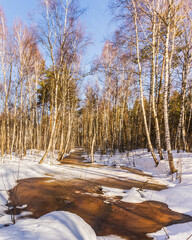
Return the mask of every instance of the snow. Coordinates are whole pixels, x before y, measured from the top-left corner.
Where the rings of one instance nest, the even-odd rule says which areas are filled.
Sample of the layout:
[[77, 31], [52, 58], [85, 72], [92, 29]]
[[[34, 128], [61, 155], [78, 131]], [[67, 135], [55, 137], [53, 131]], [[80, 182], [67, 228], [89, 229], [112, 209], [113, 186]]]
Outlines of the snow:
[[[165, 229], [165, 231], [163, 229], [162, 229], [154, 234], [148, 234], [149, 237], [154, 237], [154, 240], [168, 240], [166, 239], [175, 240], [191, 240], [192, 238], [192, 223], [186, 223], [184, 224], [179, 224], [170, 226], [166, 228]], [[170, 238], [166, 237], [166, 236], [165, 232], [166, 231], [166, 232], [169, 237]]]
[[[114, 178], [124, 180], [130, 179], [140, 181], [156, 183], [169, 186], [166, 190], [156, 191], [133, 188], [129, 190], [105, 187], [103, 185], [103, 191], [106, 197], [111, 198], [118, 196], [122, 196], [122, 201], [135, 203], [139, 203], [148, 200], [154, 200], [166, 203], [170, 209], [185, 214], [192, 215], [191, 198], [192, 200], [192, 153], [179, 153], [173, 152], [175, 165], [178, 170], [179, 175], [179, 179], [169, 174], [169, 165], [165, 154], [165, 159], [161, 161], [156, 168], [150, 153], [144, 149], [131, 152], [122, 153], [116, 152], [115, 156], [95, 154], [94, 158], [95, 162], [92, 166], [85, 166], [59, 165], [57, 161], [57, 152], [49, 154], [44, 163], [41, 165], [37, 164], [45, 152], [36, 150], [28, 151], [26, 156], [21, 159], [17, 156], [13, 155], [12, 160], [8, 154], [1, 158], [0, 179], [0, 240], [5, 239], [37, 239], [41, 240], [48, 239], [66, 239], [70, 240], [75, 239], [82, 240], [86, 239], [111, 240], [118, 240], [122, 238], [114, 236], [97, 237], [91, 227], [87, 224], [78, 216], [67, 212], [52, 212], [38, 219], [25, 219], [17, 221], [15, 225], [4, 227], [5, 224], [12, 224], [11, 216], [4, 213], [7, 209], [8, 197], [8, 190], [12, 188], [16, 185], [17, 180], [26, 178], [37, 177], [51, 177], [47, 181], [54, 181], [54, 179], [72, 179], [76, 178], [87, 179]], [[192, 222], [188, 223], [173, 225], [154, 233], [148, 235], [158, 240], [166, 239], [165, 229], [171, 240], [181, 240], [189, 238], [192, 233]], [[149, 175], [140, 175], [130, 172], [126, 169], [120, 167], [129, 167], [142, 170]], [[29, 215], [29, 212], [23, 212], [21, 216]], [[26, 206], [22, 206], [24, 209]]]
[[[50, 153], [43, 164], [39, 165], [38, 163], [43, 155], [44, 151], [32, 150], [32, 152], [27, 150], [27, 155], [21, 159], [19, 156], [13, 155], [11, 160], [10, 155], [6, 155], [1, 159], [0, 178], [1, 178], [0, 185], [0, 240], [6, 239], [23, 240], [37, 239], [38, 240], [51, 239], [60, 240], [58, 239], [67, 240], [71, 240], [75, 239], [82, 240], [88, 240], [97, 239], [93, 229], [82, 219], [77, 215], [67, 212], [52, 212], [38, 219], [26, 219], [18, 220], [15, 225], [12, 225], [12, 220], [10, 215], [5, 214], [5, 211], [9, 208], [5, 205], [8, 203], [8, 190], [13, 188], [17, 184], [17, 180], [21, 179], [39, 177], [53, 177], [48, 182], [54, 181], [54, 179], [68, 179], [79, 178], [83, 179], [92, 178], [97, 179], [106, 176], [106, 174], [110, 175], [116, 175], [116, 171], [111, 171], [104, 168], [103, 170], [93, 168], [68, 166], [58, 164], [57, 160], [57, 153], [54, 154]], [[114, 236], [107, 237], [99, 237], [100, 240], [118, 240], [122, 238]], [[26, 211], [16, 217], [16, 220], [23, 216], [28, 216], [29, 218], [30, 213]], [[19, 208], [26, 208], [25, 204]], [[9, 227], [5, 227], [5, 225], [10, 225]]]
[[[191, 203], [192, 195], [192, 153], [181, 152], [179, 154], [175, 151], [173, 151], [174, 163], [178, 171], [179, 178], [176, 178], [176, 175], [170, 175], [169, 170], [169, 165], [167, 160], [166, 153], [164, 153], [165, 159], [160, 161], [158, 167], [156, 167], [150, 153], [144, 149], [122, 154], [118, 153], [114, 156], [101, 156], [96, 154], [95, 159], [95, 163], [112, 165], [121, 166], [133, 167], [153, 176], [158, 180], [162, 179], [159, 183], [163, 183], [167, 185], [169, 189], [158, 191], [146, 190], [142, 190], [135, 188], [129, 190], [109, 188], [103, 187], [104, 194], [109, 197], [114, 196], [122, 196], [122, 201], [134, 203], [140, 203], [147, 200], [153, 200], [163, 202], [167, 204], [169, 208], [175, 211], [186, 214], [192, 216], [192, 207]], [[189, 223], [173, 225], [166, 228], [168, 234], [170, 239], [179, 240], [192, 239], [191, 233], [192, 235], [192, 222]], [[163, 240], [167, 239], [165, 232], [163, 229], [154, 234], [147, 234], [157, 240]]]
[[18, 240], [36, 240], [40, 239], [53, 240], [95, 240], [97, 239], [95, 233], [91, 227], [83, 220], [78, 216], [69, 212], [58, 211], [56, 212], [52, 212], [43, 216], [38, 219], [28, 219], [19, 221], [14, 225], [1, 229], [0, 234], [0, 239], [3, 240], [13, 240], [11, 239]]
[[99, 237], [96, 239], [101, 240], [123, 240], [123, 238], [117, 236], [111, 235], [109, 236]]

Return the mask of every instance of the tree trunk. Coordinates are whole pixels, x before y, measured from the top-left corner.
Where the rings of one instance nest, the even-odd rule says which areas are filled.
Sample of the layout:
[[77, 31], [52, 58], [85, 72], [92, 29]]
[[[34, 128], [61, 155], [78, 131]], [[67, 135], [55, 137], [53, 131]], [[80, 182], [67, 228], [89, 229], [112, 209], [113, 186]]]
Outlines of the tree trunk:
[[5, 138], [4, 140], [5, 135], [4, 131], [5, 133], [5, 127], [4, 116], [3, 116], [1, 128], [1, 157], [5, 156], [4, 155], [4, 144]]
[[151, 154], [153, 158], [156, 165], [156, 166], [158, 165], [158, 161], [155, 155], [151, 141], [150, 137], [149, 132], [147, 121], [145, 109], [144, 102], [143, 90], [142, 79], [142, 70], [140, 62], [139, 44], [138, 30], [137, 25], [137, 11], [135, 3], [135, 0], [132, 0], [132, 1], [134, 8], [134, 22], [135, 26], [136, 42], [137, 56], [137, 60], [139, 72], [139, 80], [140, 90], [140, 94], [142, 109], [144, 123], [145, 129], [146, 134], [149, 148], [151, 152]]
[[91, 151], [91, 160], [93, 164], [94, 162], [94, 148], [96, 136], [96, 132], [95, 132], [92, 140]]
[[55, 106], [54, 115], [53, 119], [53, 123], [50, 137], [48, 146], [42, 158], [39, 162], [39, 164], [42, 164], [43, 163], [51, 148], [52, 142], [53, 144], [53, 139], [55, 131], [57, 119], [58, 110], [57, 106], [58, 94], [58, 83], [56, 78], [55, 95], [55, 100], [54, 98]]
[[155, 129], [157, 145], [158, 152], [161, 160], [163, 159], [163, 157], [161, 147], [161, 141], [160, 136], [159, 123], [156, 110], [155, 97], [154, 95], [155, 91], [156, 67], [156, 48], [155, 50], [156, 42], [156, 26], [155, 28], [156, 20], [156, 14], [154, 11], [153, 16], [153, 20], [152, 25], [153, 23], [152, 40], [152, 63], [151, 80], [151, 98], [153, 114], [155, 121]]
[[178, 128], [177, 146], [177, 151], [179, 154], [181, 147], [181, 136], [182, 134], [183, 146], [184, 151], [188, 151], [188, 146], [186, 141], [185, 124], [185, 99], [186, 97], [187, 81], [189, 69], [189, 60], [187, 56], [185, 56], [184, 65], [183, 64], [182, 81], [182, 89], [181, 94], [182, 100], [181, 105], [181, 109]]
[[171, 1], [173, 0], [169, 0], [169, 5], [167, 21], [167, 31], [166, 35], [165, 52], [165, 70], [164, 89], [164, 116], [165, 134], [165, 139], [166, 147], [168, 154], [169, 167], [170, 167], [171, 174], [175, 173], [176, 171], [173, 160], [173, 157], [171, 148], [170, 133], [169, 127], [168, 110], [168, 92], [169, 74], [169, 47], [170, 29], [171, 5]]
[[14, 146], [16, 131], [16, 110], [17, 96], [17, 87], [16, 89], [15, 99], [14, 112], [14, 118], [13, 129], [12, 138], [11, 149], [11, 153], [10, 151], [11, 157], [10, 158], [12, 159], [13, 148]]

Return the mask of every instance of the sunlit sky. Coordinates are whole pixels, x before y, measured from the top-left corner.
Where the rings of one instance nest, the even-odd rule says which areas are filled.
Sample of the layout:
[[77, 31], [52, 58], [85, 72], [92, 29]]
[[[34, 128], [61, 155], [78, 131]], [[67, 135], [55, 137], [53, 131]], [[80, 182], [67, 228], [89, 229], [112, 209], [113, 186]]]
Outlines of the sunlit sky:
[[[100, 55], [104, 42], [109, 36], [112, 29], [112, 24], [109, 23], [112, 17], [108, 8], [108, 0], [79, 0], [80, 6], [87, 9], [82, 18], [82, 22], [85, 27], [87, 32], [91, 34], [93, 44], [88, 47], [86, 54], [86, 58], [87, 62], [91, 61], [96, 55]], [[0, 5], [4, 10], [8, 25], [12, 26], [15, 19], [20, 18], [24, 22], [30, 24], [30, 15], [33, 16], [37, 13], [39, 0], [0, 0]]]

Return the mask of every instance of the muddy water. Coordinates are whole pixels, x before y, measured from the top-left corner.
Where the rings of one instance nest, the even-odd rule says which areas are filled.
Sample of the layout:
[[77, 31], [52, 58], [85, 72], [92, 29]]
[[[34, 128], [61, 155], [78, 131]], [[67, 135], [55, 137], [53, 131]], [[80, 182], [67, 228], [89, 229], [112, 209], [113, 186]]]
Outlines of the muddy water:
[[86, 222], [92, 226], [98, 236], [111, 235], [111, 234], [121, 236], [127, 239], [143, 239], [141, 240], [149, 239], [145, 234], [156, 231], [163, 227], [174, 223], [178, 223], [192, 221], [191, 217], [174, 212], [168, 209], [167, 205], [159, 202], [151, 201], [137, 204], [121, 202], [120, 198], [110, 199], [104, 197], [101, 186], [104, 185], [114, 187], [114, 183], [106, 179], [102, 179], [88, 182], [84, 180], [79, 179], [67, 181], [59, 181], [52, 178], [31, 178], [31, 179], [18, 180], [18, 185], [10, 191], [10, 200], [12, 206], [19, 206], [27, 204], [26, 210], [33, 213], [33, 217], [37, 218], [49, 212], [59, 210], [69, 211], [78, 215], [83, 218]]
[[[88, 180], [80, 179], [60, 181], [50, 177], [44, 178], [34, 178], [19, 180], [17, 185], [14, 189], [10, 190], [10, 205], [14, 207], [12, 211], [7, 212], [19, 214], [22, 210], [13, 206], [21, 206], [27, 203], [27, 207], [23, 210], [32, 212], [32, 217], [37, 218], [52, 211], [60, 210], [69, 211], [78, 215], [83, 218], [86, 222], [92, 226], [98, 236], [111, 235], [116, 235], [124, 237], [125, 239], [138, 240], [150, 239], [146, 236], [147, 233], [154, 232], [165, 226], [177, 223], [192, 221], [191, 217], [171, 211], [166, 204], [153, 201], [148, 201], [137, 204], [122, 202], [120, 197], [115, 198], [106, 198], [103, 194], [101, 185], [102, 186], [114, 187], [122, 189], [129, 189], [133, 187], [144, 189], [161, 190], [166, 188], [165, 186], [132, 180], [127, 180], [109, 177], [95, 180]], [[61, 164], [69, 164], [75, 167], [94, 167], [89, 163], [85, 163], [83, 158], [79, 155], [83, 152], [76, 152], [61, 161]], [[124, 170], [133, 172], [133, 173], [141, 175], [147, 175], [142, 172], [134, 169], [124, 168]], [[102, 166], [96, 165], [95, 168], [99, 168]], [[148, 174], [147, 177], [151, 178]]]

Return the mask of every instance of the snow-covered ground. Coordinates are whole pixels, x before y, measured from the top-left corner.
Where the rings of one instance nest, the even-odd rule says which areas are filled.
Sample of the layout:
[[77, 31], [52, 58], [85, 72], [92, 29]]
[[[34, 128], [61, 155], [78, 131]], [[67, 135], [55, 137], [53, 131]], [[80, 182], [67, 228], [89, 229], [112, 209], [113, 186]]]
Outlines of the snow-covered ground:
[[34, 240], [39, 239], [54, 240], [52, 239], [59, 240], [96, 240], [97, 238], [92, 228], [84, 221], [78, 216], [68, 212], [58, 211], [56, 212], [52, 212], [43, 216], [38, 219], [27, 219], [16, 222], [16, 224], [11, 226], [2, 228], [0, 231], [0, 239], [5, 240]]
[[[192, 153], [182, 153], [178, 154], [174, 151], [174, 157], [175, 165], [179, 172], [180, 178], [176, 180], [176, 176], [169, 176], [169, 166], [166, 158], [159, 163], [158, 167], [155, 166], [150, 154], [145, 150], [139, 150], [122, 154], [117, 152], [115, 156], [106, 155], [105, 157], [95, 153], [95, 163], [104, 164], [103, 168], [91, 167], [82, 167], [67, 165], [59, 165], [56, 160], [57, 154], [53, 156], [50, 154], [42, 165], [37, 164], [43, 155], [42, 151], [33, 150], [32, 155], [30, 150], [27, 152], [27, 156], [22, 159], [13, 155], [12, 161], [8, 155], [1, 159], [0, 176], [0, 239], [13, 239], [17, 240], [26, 239], [53, 239], [57, 240], [62, 239], [74, 240], [72, 239], [85, 240], [90, 240], [94, 239], [103, 240], [118, 240], [119, 238], [114, 236], [102, 237], [97, 237], [91, 227], [87, 224], [79, 217], [74, 214], [66, 212], [53, 212], [38, 219], [26, 219], [20, 220], [14, 225], [8, 227], [4, 227], [5, 224], [11, 224], [11, 217], [4, 212], [7, 210], [8, 195], [7, 191], [15, 186], [18, 179], [34, 177], [45, 177], [47, 173], [57, 179], [84, 178], [82, 179], [109, 177], [124, 179], [133, 179], [146, 182], [149, 181], [162, 184], [167, 185], [168, 189], [159, 192], [148, 190], [139, 191], [135, 188], [128, 190], [103, 187], [104, 194], [107, 196], [122, 196], [122, 201], [129, 202], [140, 202], [148, 200], [156, 200], [166, 203], [172, 210], [190, 215], [192, 216]], [[157, 239], [166, 239], [165, 229], [171, 239], [186, 240], [192, 233], [192, 222], [188, 223], [174, 225], [155, 233], [149, 235]], [[121, 166], [137, 168], [153, 176], [153, 180], [148, 176], [137, 175], [120, 168]]]
[[[61, 165], [57, 162], [57, 154], [53, 155], [50, 153], [43, 164], [39, 165], [38, 163], [43, 155], [44, 151], [33, 150], [31, 155], [31, 151], [27, 151], [27, 156], [21, 158], [17, 156], [13, 156], [11, 160], [9, 155], [3, 157], [0, 161], [0, 179], [1, 177], [0, 186], [0, 240], [43, 240], [47, 239], [56, 240], [117, 240], [122, 239], [115, 236], [100, 237], [96, 237], [95, 233], [91, 227], [82, 219], [77, 215], [67, 212], [62, 211], [58, 212], [53, 212], [45, 215], [38, 219], [26, 219], [18, 220], [13, 226], [11, 216], [4, 212], [9, 208], [5, 205], [8, 203], [8, 190], [13, 188], [17, 184], [17, 180], [22, 179], [36, 177], [43, 177], [52, 176], [56, 179], [71, 179], [75, 178], [88, 179], [92, 178], [97, 179], [106, 176], [106, 174], [115, 175], [115, 172], [105, 169], [101, 170], [93, 168], [82, 167], [80, 168], [68, 165], [67, 166]], [[29, 212], [22, 212], [22, 214], [14, 217], [19, 218], [22, 216], [29, 215]], [[21, 206], [24, 208], [27, 206]]]
[[[116, 166], [116, 168], [123, 166], [131, 167], [142, 170], [144, 172], [152, 175], [157, 179], [161, 179], [160, 184], [165, 183], [169, 188], [161, 191], [157, 191], [145, 190], [139, 191], [135, 188], [126, 191], [122, 189], [117, 189], [113, 188], [103, 187], [103, 190], [106, 196], [122, 196], [122, 201], [136, 203], [142, 202], [148, 200], [154, 200], [166, 203], [170, 209], [182, 213], [192, 216], [192, 153], [187, 153], [183, 152], [178, 154], [175, 150], [173, 153], [175, 166], [178, 170], [178, 174], [172, 175], [169, 174], [169, 166], [166, 155], [164, 153], [165, 159], [160, 161], [158, 167], [156, 167], [150, 153], [146, 150], [142, 149], [143, 150], [136, 150], [128, 153], [116, 153], [115, 156], [106, 155], [102, 156], [100, 154], [96, 154], [94, 159], [95, 163], [104, 164], [111, 166]], [[148, 235], [156, 239], [161, 240], [167, 239], [165, 232], [166, 231], [170, 238], [176, 240], [185, 240], [192, 239], [192, 222], [174, 225], [163, 229], [153, 234]]]

